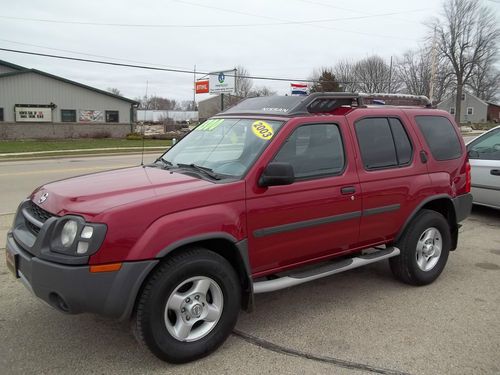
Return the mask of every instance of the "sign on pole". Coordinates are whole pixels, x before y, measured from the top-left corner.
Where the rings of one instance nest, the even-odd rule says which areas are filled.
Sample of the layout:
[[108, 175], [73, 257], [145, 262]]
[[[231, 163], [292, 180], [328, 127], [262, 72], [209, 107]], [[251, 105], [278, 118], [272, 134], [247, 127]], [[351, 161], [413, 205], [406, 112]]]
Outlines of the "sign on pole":
[[235, 70], [231, 70], [229, 71], [223, 71], [210, 73], [209, 80], [209, 92], [212, 94], [223, 94], [221, 93], [234, 94], [235, 92]]
[[209, 80], [201, 80], [195, 82], [195, 90], [196, 94], [209, 93]]

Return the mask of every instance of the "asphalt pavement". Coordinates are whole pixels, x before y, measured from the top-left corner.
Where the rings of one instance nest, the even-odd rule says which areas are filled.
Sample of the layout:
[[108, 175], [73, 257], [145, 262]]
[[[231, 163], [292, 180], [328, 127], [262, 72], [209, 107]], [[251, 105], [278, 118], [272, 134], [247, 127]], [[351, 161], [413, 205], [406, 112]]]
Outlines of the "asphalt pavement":
[[88, 314], [69, 316], [54, 310], [31, 295], [25, 287], [8, 272], [4, 262], [5, 234], [12, 221], [12, 213], [20, 200], [29, 194], [32, 189], [46, 181], [99, 170], [139, 164], [140, 155], [8, 162], [0, 163], [0, 181], [2, 188], [0, 201], [0, 247], [0, 370], [6, 374], [121, 374], [126, 373], [141, 374], [260, 374], [264, 373], [367, 374], [500, 374], [500, 211], [476, 207], [461, 229], [459, 248], [451, 254], [444, 272], [436, 282], [426, 287], [411, 287], [400, 283], [392, 278], [387, 262], [378, 263], [282, 291], [256, 296], [256, 310], [251, 314], [241, 313], [236, 332], [216, 353], [197, 362], [180, 366], [169, 365], [158, 360], [136, 343], [127, 324]]

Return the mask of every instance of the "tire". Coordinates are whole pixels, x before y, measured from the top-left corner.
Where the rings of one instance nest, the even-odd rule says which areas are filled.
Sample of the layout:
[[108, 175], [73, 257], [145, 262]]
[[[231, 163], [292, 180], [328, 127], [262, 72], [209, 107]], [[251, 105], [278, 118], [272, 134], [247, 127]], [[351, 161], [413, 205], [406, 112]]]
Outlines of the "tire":
[[422, 209], [411, 222], [401, 238], [395, 245], [401, 251], [400, 255], [389, 259], [390, 268], [394, 276], [401, 281], [408, 284], [420, 286], [430, 284], [439, 277], [446, 264], [451, 246], [451, 239], [450, 228], [447, 220], [438, 212], [432, 210]]
[[190, 248], [165, 260], [148, 279], [138, 301], [135, 317], [136, 335], [156, 357], [164, 361], [172, 363], [184, 363], [204, 357], [214, 351], [224, 342], [235, 326], [241, 305], [241, 286], [236, 272], [227, 260], [214, 252], [201, 248]]

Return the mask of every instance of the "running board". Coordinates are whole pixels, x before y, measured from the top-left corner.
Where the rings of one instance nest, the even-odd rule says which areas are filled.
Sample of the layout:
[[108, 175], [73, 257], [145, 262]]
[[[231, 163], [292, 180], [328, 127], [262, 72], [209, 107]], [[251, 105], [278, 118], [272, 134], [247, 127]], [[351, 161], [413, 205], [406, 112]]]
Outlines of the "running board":
[[254, 293], [263, 293], [276, 291], [294, 286], [342, 272], [396, 256], [400, 255], [400, 249], [393, 247], [388, 247], [388, 248], [363, 255], [338, 261], [334, 263], [327, 264], [316, 268], [289, 274], [289, 275], [270, 280], [254, 282], [253, 287]]

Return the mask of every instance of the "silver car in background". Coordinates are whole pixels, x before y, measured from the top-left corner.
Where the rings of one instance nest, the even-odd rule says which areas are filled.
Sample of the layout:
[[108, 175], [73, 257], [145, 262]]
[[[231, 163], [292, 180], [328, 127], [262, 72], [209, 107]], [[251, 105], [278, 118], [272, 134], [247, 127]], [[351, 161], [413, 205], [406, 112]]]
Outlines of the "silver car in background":
[[473, 203], [495, 208], [500, 210], [500, 127], [499, 125], [469, 142], [467, 146], [471, 167], [472, 187]]

